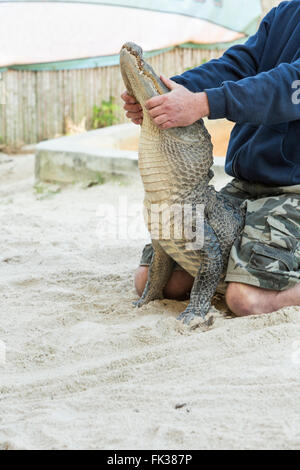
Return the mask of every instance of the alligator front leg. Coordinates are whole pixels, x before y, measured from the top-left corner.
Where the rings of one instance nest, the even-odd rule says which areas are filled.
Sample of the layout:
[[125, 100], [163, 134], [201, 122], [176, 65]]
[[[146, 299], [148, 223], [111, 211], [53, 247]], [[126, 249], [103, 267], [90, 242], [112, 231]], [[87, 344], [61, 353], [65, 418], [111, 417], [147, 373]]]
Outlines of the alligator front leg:
[[192, 288], [189, 305], [186, 309], [177, 319], [182, 321], [188, 325], [196, 316], [205, 317], [210, 307], [212, 298], [218, 286], [223, 270], [222, 254], [218, 240], [212, 228], [205, 221], [204, 233], [205, 237], [204, 246], [201, 252], [201, 256], [200, 267]]
[[136, 302], [134, 302], [134, 306], [141, 307], [154, 300], [158, 300], [163, 299], [163, 291], [167, 284], [171, 276], [173, 270], [174, 262], [161, 247], [157, 241], [152, 241], [154, 251], [149, 270], [148, 279], [143, 293], [141, 298]]

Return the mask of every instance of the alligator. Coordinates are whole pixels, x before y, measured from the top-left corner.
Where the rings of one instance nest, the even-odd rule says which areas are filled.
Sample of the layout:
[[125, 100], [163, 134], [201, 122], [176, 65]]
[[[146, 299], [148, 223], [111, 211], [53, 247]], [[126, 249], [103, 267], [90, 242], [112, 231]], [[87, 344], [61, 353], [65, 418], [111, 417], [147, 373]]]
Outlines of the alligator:
[[[152, 239], [153, 255], [149, 269], [148, 279], [142, 296], [135, 304], [138, 308], [154, 300], [163, 299], [163, 291], [172, 273], [175, 261], [195, 278], [188, 306], [178, 319], [188, 324], [197, 317], [205, 318], [210, 308], [212, 299], [220, 282], [224, 279], [232, 245], [244, 226], [244, 214], [242, 209], [217, 191], [209, 184], [214, 175], [211, 168], [213, 164], [213, 147], [210, 136], [202, 119], [189, 126], [162, 130], [157, 127], [145, 108], [146, 101], [156, 95], [170, 92], [148, 63], [144, 60], [142, 47], [129, 42], [123, 45], [120, 52], [120, 66], [123, 79], [127, 92], [139, 102], [143, 110], [143, 120], [140, 133], [138, 164], [145, 191], [144, 205], [146, 223]], [[180, 226], [179, 219], [183, 219], [185, 223]], [[185, 230], [187, 224], [189, 229]]]

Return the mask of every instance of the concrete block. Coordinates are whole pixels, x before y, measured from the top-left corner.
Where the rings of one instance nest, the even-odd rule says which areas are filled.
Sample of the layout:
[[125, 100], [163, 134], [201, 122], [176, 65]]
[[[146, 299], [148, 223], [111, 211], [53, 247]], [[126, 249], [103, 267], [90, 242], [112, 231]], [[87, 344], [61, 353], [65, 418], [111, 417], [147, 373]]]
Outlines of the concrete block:
[[[115, 177], [126, 178], [138, 174], [138, 154], [136, 150], [139, 136], [140, 128], [130, 123], [109, 127], [72, 136], [68, 136], [50, 140], [41, 143], [36, 146], [35, 173], [37, 181], [64, 183], [73, 183], [77, 182], [90, 183], [100, 183]], [[213, 169], [217, 178], [225, 176], [224, 168], [225, 158], [217, 156]]]
[[78, 182], [93, 182], [98, 183], [115, 176], [130, 176], [138, 173], [138, 155], [136, 151], [130, 150], [126, 150], [126, 147], [133, 147], [133, 139], [138, 140], [139, 133], [139, 129], [135, 126], [131, 124], [125, 124], [87, 132], [86, 133], [49, 140], [38, 144], [36, 148], [35, 174], [38, 181], [69, 183]]

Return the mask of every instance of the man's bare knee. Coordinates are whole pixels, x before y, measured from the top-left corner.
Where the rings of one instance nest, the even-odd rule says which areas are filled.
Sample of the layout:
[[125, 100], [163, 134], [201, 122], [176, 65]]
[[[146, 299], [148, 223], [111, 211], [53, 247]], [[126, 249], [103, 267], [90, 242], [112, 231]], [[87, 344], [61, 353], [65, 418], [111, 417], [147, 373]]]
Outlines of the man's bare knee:
[[[186, 271], [176, 270], [172, 273], [170, 280], [164, 290], [165, 297], [169, 299], [179, 299], [177, 300], [185, 299], [191, 290], [193, 285], [194, 279]], [[140, 266], [137, 270], [135, 276], [135, 287], [137, 292], [139, 296], [142, 296], [144, 290], [147, 282], [149, 270], [149, 266]]]
[[148, 277], [149, 267], [147, 266], [139, 266], [135, 274], [135, 278], [134, 280], [135, 284], [135, 288], [137, 292], [137, 294], [141, 297], [144, 291], [147, 281]]
[[164, 291], [165, 297], [169, 299], [182, 300], [186, 299], [192, 288], [194, 280], [192, 276], [185, 271], [181, 270], [174, 270], [172, 275]]
[[244, 284], [238, 283], [230, 283], [227, 289], [225, 299], [226, 297], [226, 302], [229, 308], [235, 315], [240, 316], [247, 316], [252, 315], [258, 313], [258, 297], [255, 292], [257, 288]]

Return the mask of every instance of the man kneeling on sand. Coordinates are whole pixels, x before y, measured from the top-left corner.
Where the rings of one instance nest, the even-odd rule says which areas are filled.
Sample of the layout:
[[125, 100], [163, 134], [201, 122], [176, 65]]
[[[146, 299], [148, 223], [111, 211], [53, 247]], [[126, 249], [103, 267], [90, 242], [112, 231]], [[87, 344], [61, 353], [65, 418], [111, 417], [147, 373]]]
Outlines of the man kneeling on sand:
[[[262, 21], [257, 33], [244, 44], [231, 47], [220, 59], [211, 61], [170, 79], [161, 77], [171, 92], [148, 100], [147, 110], [157, 126], [162, 129], [190, 125], [201, 118], [217, 119], [226, 118], [236, 123], [230, 139], [226, 160], [226, 172], [234, 178], [221, 192], [237, 204], [243, 204], [246, 209], [245, 229], [232, 248], [226, 276], [227, 287], [226, 300], [229, 308], [238, 316], [269, 313], [287, 306], [300, 306], [300, 157], [298, 146], [300, 125], [300, 0], [292, 0], [272, 9]], [[192, 288], [194, 279], [177, 265], [165, 290], [165, 297], [179, 299], [185, 298]], [[144, 248], [139, 268], [134, 279], [138, 294], [142, 295], [147, 279], [152, 253], [152, 245], [148, 245]], [[127, 116], [136, 124], [141, 124], [143, 119], [142, 110], [136, 100], [125, 91], [122, 95]]]

